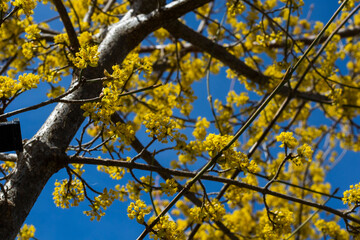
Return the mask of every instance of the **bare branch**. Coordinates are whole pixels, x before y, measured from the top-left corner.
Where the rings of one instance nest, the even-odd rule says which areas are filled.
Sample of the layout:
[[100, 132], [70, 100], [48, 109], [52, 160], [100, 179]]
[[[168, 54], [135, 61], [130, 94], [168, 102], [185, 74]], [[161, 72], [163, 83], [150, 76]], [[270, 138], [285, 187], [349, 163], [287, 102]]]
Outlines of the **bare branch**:
[[61, 0], [53, 0], [53, 2], [56, 8], [59, 13], [61, 19], [63, 23], [69, 38], [70, 44], [73, 51], [78, 52], [80, 48], [80, 45], [77, 38], [77, 35], [73, 26], [70, 19], [66, 9]]

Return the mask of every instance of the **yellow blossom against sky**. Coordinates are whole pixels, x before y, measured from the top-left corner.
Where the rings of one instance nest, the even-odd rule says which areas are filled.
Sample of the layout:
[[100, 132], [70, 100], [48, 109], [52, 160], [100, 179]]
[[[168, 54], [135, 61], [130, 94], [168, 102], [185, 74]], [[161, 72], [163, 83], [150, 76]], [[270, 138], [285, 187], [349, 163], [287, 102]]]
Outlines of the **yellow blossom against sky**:
[[[23, 132], [24, 153], [0, 154], [0, 212], [9, 212], [9, 220], [0, 219], [0, 225], [18, 239], [108, 239], [112, 238], [167, 239], [341, 239], [360, 238], [358, 211], [360, 205], [359, 166], [358, 160], [360, 123], [358, 117], [360, 106], [359, 1], [256, 0], [198, 1], [184, 0], [165, 1], [151, 0], [115, 1], [63, 0], [41, 1], [33, 0], [0, 1], [0, 122], [20, 118]], [[0, 238], [6, 234], [0, 227]]]

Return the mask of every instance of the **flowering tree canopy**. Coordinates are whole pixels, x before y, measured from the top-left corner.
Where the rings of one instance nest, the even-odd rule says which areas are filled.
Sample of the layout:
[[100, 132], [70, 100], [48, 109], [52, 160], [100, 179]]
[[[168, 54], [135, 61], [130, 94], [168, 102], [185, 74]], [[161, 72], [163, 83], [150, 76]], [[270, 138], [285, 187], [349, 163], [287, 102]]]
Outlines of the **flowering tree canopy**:
[[[70, 208], [85, 204], [90, 205], [84, 213], [90, 220], [100, 221], [114, 201], [127, 202], [127, 218], [135, 224], [144, 225], [139, 239], [274, 239], [346, 239], [360, 237], [360, 220], [356, 215], [360, 202], [360, 186], [356, 182], [341, 195], [336, 191], [337, 185], [326, 182], [327, 173], [340, 159], [338, 152], [344, 150], [359, 151], [360, 65], [359, 43], [360, 23], [359, 5], [353, 0], [340, 1], [338, 9], [327, 22], [312, 22], [302, 12], [309, 12], [302, 0], [174, 0], [170, 1], [156, 0], [55, 0], [49, 1], [14, 0], [0, 2], [0, 121], [22, 116], [26, 112], [36, 113], [40, 108], [53, 104], [54, 108], [35, 135], [23, 143], [23, 152], [0, 153], [0, 239], [30, 239], [34, 237], [35, 226], [23, 224], [35, 202], [50, 178], [63, 168], [68, 173], [66, 178], [56, 180], [53, 192], [54, 204], [61, 208]], [[96, 165], [99, 175], [108, 175], [114, 183], [99, 189], [93, 186], [93, 175], [87, 173], [88, 165]], [[47, 91], [45, 101], [28, 100], [24, 109], [15, 105], [26, 93], [29, 97], [40, 86]], [[57, 14], [46, 22], [37, 20], [35, 7], [52, 8]], [[329, 199], [343, 203], [346, 210], [330, 207], [326, 204]], [[324, 119], [321, 123], [313, 118]]]

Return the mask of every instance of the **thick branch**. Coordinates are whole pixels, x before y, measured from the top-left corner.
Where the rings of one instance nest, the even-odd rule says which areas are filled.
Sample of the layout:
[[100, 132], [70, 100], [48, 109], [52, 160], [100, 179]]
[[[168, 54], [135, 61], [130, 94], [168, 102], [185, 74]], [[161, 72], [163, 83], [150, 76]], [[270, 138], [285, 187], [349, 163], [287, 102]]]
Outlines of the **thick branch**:
[[[251, 185], [246, 183], [231, 179], [227, 178], [205, 174], [200, 177], [200, 179], [224, 183], [247, 189], [258, 192], [262, 194], [266, 194], [294, 202], [303, 204], [321, 210], [331, 213], [340, 217], [344, 219], [347, 219], [359, 224], [360, 224], [360, 220], [352, 217], [342, 212], [332, 208], [313, 202], [288, 195], [272, 191], [266, 188]], [[86, 164], [97, 165], [112, 166], [116, 166], [131, 169], [136, 169], [157, 172], [160, 174], [169, 174], [175, 176], [193, 178], [198, 173], [181, 170], [178, 170], [160, 167], [158, 166], [120, 160], [103, 159], [83, 157], [76, 157], [69, 159], [69, 163]]]
[[80, 45], [77, 38], [77, 35], [73, 26], [70, 19], [66, 9], [61, 0], [53, 0], [53, 2], [58, 12], [63, 23], [69, 38], [70, 43], [72, 48], [75, 52], [79, 51]]
[[[269, 78], [261, 73], [253, 69], [248, 66], [243, 62], [230, 53], [225, 48], [202, 35], [178, 21], [174, 21], [164, 26], [173, 36], [184, 39], [203, 51], [207, 52], [215, 58], [219, 60], [229, 67], [235, 72], [246, 77], [253, 82], [263, 86], [267, 84]], [[326, 97], [319, 94], [308, 93], [298, 92], [298, 91], [294, 93], [295, 98], [296, 97], [312, 101], [324, 103], [330, 103], [330, 100]], [[291, 90], [285, 86], [280, 89], [279, 93], [284, 95], [288, 95]]]

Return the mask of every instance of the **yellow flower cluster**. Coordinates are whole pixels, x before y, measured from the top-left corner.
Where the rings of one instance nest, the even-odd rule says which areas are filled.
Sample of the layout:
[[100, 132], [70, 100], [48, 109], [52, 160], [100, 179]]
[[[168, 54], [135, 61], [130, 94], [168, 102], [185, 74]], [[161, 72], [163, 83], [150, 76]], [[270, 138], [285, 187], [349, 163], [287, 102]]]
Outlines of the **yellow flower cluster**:
[[203, 145], [201, 141], [191, 141], [188, 144], [184, 143], [185, 146], [178, 146], [182, 153], [180, 154], [179, 152], [178, 162], [173, 162], [177, 164], [179, 164], [177, 163], [184, 164], [192, 164], [196, 161], [197, 157], [201, 155], [203, 151]]
[[278, 32], [278, 33], [273, 32], [270, 34], [257, 35], [256, 38], [257, 44], [258, 42], [261, 46], [266, 47], [272, 42], [276, 42], [281, 40], [282, 38], [282, 32]]
[[104, 87], [102, 93], [102, 97], [100, 102], [90, 103], [83, 104], [81, 108], [85, 111], [84, 116], [87, 117], [89, 116], [94, 121], [96, 126], [100, 121], [108, 125], [111, 121], [110, 117], [113, 113], [117, 111], [125, 110], [126, 102], [129, 102], [129, 96], [118, 97], [123, 93], [124, 89], [124, 85], [127, 81], [127, 87], [136, 86], [129, 80], [135, 78], [134, 72], [138, 72], [139, 73], [143, 71], [147, 74], [150, 74], [152, 70], [151, 64], [148, 58], [143, 58], [141, 59], [137, 53], [130, 53], [127, 57], [123, 62], [121, 66], [115, 65], [112, 67], [113, 71], [112, 75], [105, 70], [104, 73], [108, 80], [103, 83]]
[[297, 153], [298, 153], [297, 157], [292, 159], [292, 160], [296, 165], [300, 165], [300, 164], [305, 162], [307, 161], [311, 162], [312, 158], [313, 151], [309, 145], [305, 143], [297, 149]]
[[24, 36], [30, 40], [34, 40], [38, 38], [39, 38], [41, 30], [39, 29], [37, 24], [32, 24], [34, 25], [30, 25], [25, 28], [26, 35]]
[[[249, 202], [253, 197], [253, 193], [251, 190], [237, 187], [238, 186], [231, 185], [226, 192], [224, 196], [227, 200], [227, 202], [230, 207], [234, 207], [239, 204], [243, 203], [244, 204]], [[251, 174], [248, 174], [247, 176], [241, 179], [241, 183], [242, 182], [255, 186], [258, 184], [255, 175]]]
[[15, 80], [6, 76], [0, 76], [0, 98], [9, 98], [15, 95], [20, 88]]
[[46, 95], [48, 98], [55, 98], [65, 93], [65, 88], [61, 86], [56, 86], [58, 87], [51, 87], [49, 91]]
[[8, 10], [8, 1], [4, 0], [1, 0], [0, 3], [0, 11], [5, 12]]
[[30, 59], [33, 57], [34, 53], [34, 48], [37, 46], [32, 42], [24, 42], [26, 43], [22, 44], [22, 52], [25, 58]]
[[56, 35], [54, 38], [54, 43], [59, 44], [64, 44], [68, 46], [70, 45], [70, 43], [67, 33], [63, 33]]
[[229, 206], [234, 207], [238, 204], [242, 202], [243, 201], [247, 202], [246, 201], [252, 198], [251, 191], [247, 189], [243, 188], [241, 188], [231, 185], [226, 192], [224, 196], [228, 201]]
[[165, 29], [163, 28], [161, 28], [159, 29], [154, 32], [154, 36], [156, 37], [158, 42], [162, 43], [170, 36], [169, 32]]
[[281, 143], [280, 147], [284, 147], [285, 146], [291, 149], [295, 148], [298, 144], [298, 141], [293, 137], [293, 133], [291, 132], [283, 132], [278, 136], [277, 135], [276, 139], [278, 142], [282, 142], [282, 145]]
[[213, 22], [209, 23], [208, 26], [207, 30], [208, 32], [208, 36], [211, 38], [220, 40], [224, 38], [224, 36], [225, 30], [219, 26], [221, 25], [216, 21]]
[[99, 58], [98, 46], [94, 45], [96, 46], [89, 46], [81, 47], [79, 51], [75, 55], [77, 56], [74, 58], [72, 57], [70, 58], [73, 63], [77, 68], [82, 69], [86, 68], [87, 66], [96, 67], [98, 62]]
[[32, 88], [36, 88], [39, 83], [40, 77], [32, 73], [25, 73], [22, 75], [20, 75], [17, 81], [9, 77], [5, 76], [0, 76], [0, 98], [10, 98], [14, 96], [17, 93], [32, 89]]
[[150, 234], [150, 238], [152, 238], [156, 240], [161, 239], [172, 240], [176, 240], [185, 239], [185, 236], [183, 232], [177, 225], [174, 221], [169, 221], [169, 217], [168, 216], [164, 216], [163, 215], [153, 229], [156, 233], [151, 232]]
[[84, 164], [72, 164], [70, 165], [74, 168], [72, 170], [77, 174], [80, 176], [85, 172], [85, 169], [83, 169], [84, 165]]
[[35, 88], [37, 88], [37, 86], [39, 83], [40, 78], [39, 76], [32, 73], [24, 73], [24, 74], [19, 76], [18, 81], [19, 82], [19, 86], [23, 91], [28, 90]]
[[105, 215], [105, 211], [108, 207], [112, 205], [113, 201], [115, 200], [118, 195], [115, 190], [110, 189], [109, 192], [105, 187], [102, 194], [94, 198], [94, 199], [89, 206], [91, 207], [91, 210], [87, 211], [83, 211], [85, 212], [83, 213], [90, 217], [91, 222], [92, 221], [96, 218], [97, 222], [98, 221], [102, 218], [101, 217]]
[[350, 206], [352, 204], [356, 205], [357, 206], [360, 202], [360, 183], [354, 185], [350, 185], [350, 189], [345, 191], [344, 190], [343, 196], [344, 196], [342, 200], [345, 205], [346, 203]]
[[294, 217], [293, 212], [292, 212], [287, 209], [281, 209], [274, 212], [275, 216], [271, 217], [274, 219], [272, 219], [273, 223], [268, 219], [267, 213], [266, 213], [261, 217], [260, 222], [265, 222], [265, 225], [260, 224], [262, 238], [268, 240], [273, 240], [282, 239], [281, 237], [291, 232], [291, 225], [294, 221]]
[[97, 168], [98, 171], [104, 172], [108, 174], [109, 174], [112, 179], [118, 180], [122, 179], [125, 173], [125, 169], [120, 167], [112, 166], [102, 166], [98, 165]]
[[78, 206], [80, 202], [84, 200], [85, 196], [84, 195], [84, 191], [82, 183], [79, 179], [75, 178], [70, 182], [70, 185], [67, 179], [63, 180], [60, 182], [56, 180], [53, 195], [54, 202], [57, 207], [65, 208], [69, 208], [71, 206]]
[[[218, 160], [219, 165], [224, 169], [229, 169], [227, 168], [236, 169], [241, 169], [245, 171], [256, 172], [257, 170], [257, 164], [253, 161], [249, 161], [247, 155], [239, 151], [234, 150], [238, 145], [238, 143], [234, 143], [232, 147], [224, 151], [222, 156]], [[226, 135], [223, 136], [214, 134], [209, 134], [206, 139], [203, 143], [204, 150], [208, 151], [209, 156], [212, 157], [216, 156], [220, 151], [222, 149], [227, 145], [233, 137]]]
[[[84, 46], [93, 44], [93, 37], [91, 33], [87, 31], [82, 32], [78, 37], [77, 36], [80, 46]], [[67, 33], [66, 35], [65, 39], [66, 41]]]
[[145, 215], [149, 214], [151, 212], [151, 208], [146, 206], [146, 204], [141, 200], [136, 200], [136, 202], [131, 202], [127, 209], [129, 219], [136, 219], [137, 222], [141, 224], [143, 224]]
[[165, 114], [161, 113], [149, 113], [144, 116], [144, 120], [143, 123], [147, 129], [146, 132], [149, 133], [149, 137], [153, 138], [157, 138], [157, 140], [163, 143], [167, 143], [169, 138], [171, 142], [175, 139], [182, 137], [185, 137], [185, 135], [179, 133], [177, 129], [178, 125], [175, 121]]
[[342, 96], [343, 94], [343, 90], [339, 88], [332, 90], [331, 93], [327, 96], [334, 101], [333, 102], [334, 105], [339, 107], [340, 106], [343, 104], [346, 104], [346, 99]]
[[[345, 11], [349, 11], [353, 9], [355, 6], [355, 0], [349, 0], [346, 4], [344, 8]], [[340, 4], [345, 1], [343, 0], [339, 0], [338, 3]]]
[[141, 178], [140, 176], [140, 180], [143, 184], [144, 182], [144, 188], [143, 188], [145, 192], [149, 192], [150, 191], [152, 186], [154, 186], [154, 179], [152, 177], [148, 176], [144, 177], [146, 176], [142, 176]]
[[30, 225], [24, 224], [20, 230], [18, 235], [17, 236], [17, 240], [25, 240], [34, 239], [35, 235], [35, 227], [32, 225]]
[[133, 200], [138, 200], [140, 196], [141, 193], [140, 192], [142, 189], [140, 184], [133, 181], [128, 181], [127, 185], [126, 183], [126, 188], [129, 198]]
[[306, 128], [302, 127], [296, 128], [295, 131], [296, 135], [300, 136], [301, 138], [301, 140], [300, 141], [305, 143], [310, 144], [317, 138], [321, 136], [327, 129], [327, 126], [313, 127], [310, 126]]
[[232, 134], [233, 130], [233, 127], [231, 118], [233, 115], [233, 110], [232, 108], [225, 105], [219, 99], [215, 99], [214, 104], [214, 109], [215, 107], [217, 114], [217, 120], [221, 128], [223, 134]]
[[206, 128], [209, 128], [210, 124], [210, 122], [205, 118], [206, 117], [202, 118], [199, 116], [195, 125], [195, 128], [192, 134], [196, 139], [201, 141], [205, 139], [206, 135]]
[[[224, 216], [224, 223], [231, 232], [237, 232], [242, 233], [243, 236], [250, 236], [254, 231], [257, 224], [254, 218], [254, 215], [252, 215], [252, 208], [250, 203], [248, 202], [249, 203], [245, 203], [237, 210], [235, 210], [229, 213]], [[242, 240], [244, 240], [247, 238], [242, 238]]]
[[245, 11], [245, 4], [241, 1], [231, 0], [226, 2], [226, 6], [228, 7], [228, 11], [231, 15], [232, 16], [236, 16], [234, 15], [240, 14]]
[[[34, 13], [33, 10], [36, 6], [37, 5], [36, 0], [15, 0], [12, 4], [13, 6], [20, 7], [24, 12], [27, 16], [32, 15]], [[41, 0], [37, 0], [39, 1]]]
[[161, 189], [163, 193], [164, 193], [168, 196], [172, 196], [173, 195], [177, 192], [177, 188], [178, 188], [177, 184], [174, 179], [167, 179], [165, 183], [160, 183], [160, 185], [162, 189]]
[[226, 212], [223, 204], [220, 203], [218, 199], [212, 199], [211, 202], [207, 201], [206, 202], [202, 207], [196, 207], [192, 208], [189, 210], [190, 218], [196, 223], [201, 224], [205, 221], [213, 220], [214, 221], [221, 221], [224, 216]]
[[[232, 136], [227, 135], [223, 136], [214, 134], [210, 134], [205, 138], [207, 139], [203, 142], [204, 144], [205, 150], [208, 151], [209, 156], [212, 157], [213, 157], [218, 154], [218, 152], [222, 149], [231, 141], [232, 137]], [[234, 151], [235, 152], [233, 149], [229, 149], [224, 152], [224, 158], [228, 157], [227, 156], [227, 154], [230, 158]], [[235, 143], [234, 143], [233, 147], [238, 147], [239, 144], [237, 142]]]
[[315, 222], [315, 224], [316, 228], [324, 234], [324, 239], [326, 235], [327, 236], [331, 237], [332, 239], [341, 240], [345, 240], [350, 239], [349, 233], [345, 230], [340, 228], [340, 227], [336, 222], [332, 221], [326, 221], [322, 219], [320, 219]]
[[249, 100], [249, 96], [248, 98], [247, 93], [243, 92], [239, 95], [236, 94], [235, 91], [231, 90], [233, 91], [229, 91], [227, 98], [226, 96], [227, 103], [231, 105], [234, 104], [238, 107], [241, 105], [244, 105]]

